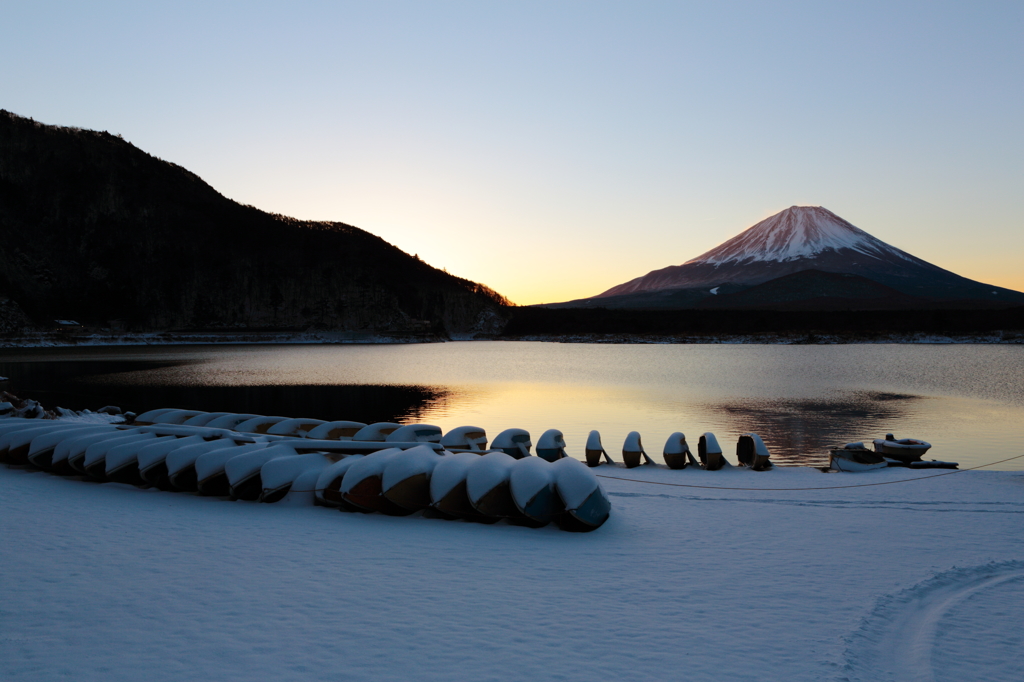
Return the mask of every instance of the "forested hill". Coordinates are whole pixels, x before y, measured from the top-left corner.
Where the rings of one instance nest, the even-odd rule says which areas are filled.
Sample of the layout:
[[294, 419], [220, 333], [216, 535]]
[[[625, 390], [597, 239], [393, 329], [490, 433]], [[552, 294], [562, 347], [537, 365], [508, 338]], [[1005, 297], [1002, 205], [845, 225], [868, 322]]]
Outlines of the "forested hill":
[[63, 317], [98, 326], [116, 320], [128, 330], [147, 331], [178, 329], [305, 329], [454, 333], [499, 331], [506, 316], [503, 298], [486, 287], [440, 271], [364, 230], [346, 224], [298, 221], [230, 201], [186, 169], [154, 157], [110, 133], [45, 125], [0, 109], [0, 314], [9, 327], [24, 315], [41, 327]]

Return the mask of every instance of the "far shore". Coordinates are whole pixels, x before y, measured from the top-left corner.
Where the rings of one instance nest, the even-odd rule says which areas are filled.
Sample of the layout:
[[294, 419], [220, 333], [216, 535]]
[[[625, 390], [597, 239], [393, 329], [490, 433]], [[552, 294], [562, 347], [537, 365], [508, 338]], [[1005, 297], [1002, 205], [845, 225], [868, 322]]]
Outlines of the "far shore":
[[596, 344], [718, 344], [797, 345], [890, 344], [983, 344], [1024, 345], [1024, 331], [963, 334], [906, 333], [810, 333], [803, 331], [791, 333], [672, 335], [615, 333], [518, 335], [512, 336], [454, 335], [448, 338], [432, 334], [310, 331], [306, 332], [257, 332], [235, 333], [199, 332], [105, 333], [70, 335], [44, 332], [0, 337], [0, 349], [58, 348], [141, 346], [252, 345], [277, 345], [284, 344], [307, 345], [404, 344], [439, 343], [450, 341], [513, 341]]

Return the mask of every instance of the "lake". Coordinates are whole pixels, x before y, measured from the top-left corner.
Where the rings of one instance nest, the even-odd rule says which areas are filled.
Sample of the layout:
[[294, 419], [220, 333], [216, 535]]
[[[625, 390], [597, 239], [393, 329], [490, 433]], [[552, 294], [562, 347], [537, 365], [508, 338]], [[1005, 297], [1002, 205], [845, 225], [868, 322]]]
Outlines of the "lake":
[[[490, 437], [509, 427], [527, 428], [535, 441], [546, 428], [563, 430], [570, 454], [581, 458], [588, 431], [599, 429], [606, 449], [616, 460], [627, 432], [640, 431], [647, 452], [659, 462], [664, 441], [673, 431], [684, 431], [694, 451], [699, 434], [713, 431], [731, 458], [738, 434], [752, 431], [761, 435], [778, 464], [819, 466], [827, 462], [828, 445], [882, 437], [887, 432], [927, 440], [934, 446], [925, 458], [959, 461], [962, 468], [1024, 454], [1024, 345], [690, 345], [576, 344], [489, 341], [399, 345], [289, 345], [8, 349], [0, 351], [0, 375], [10, 377], [8, 390], [51, 406], [96, 409], [109, 403], [140, 413], [156, 406], [363, 421], [424, 421], [447, 429], [468, 424], [484, 427]], [[1024, 471], [1024, 459], [992, 467]]]

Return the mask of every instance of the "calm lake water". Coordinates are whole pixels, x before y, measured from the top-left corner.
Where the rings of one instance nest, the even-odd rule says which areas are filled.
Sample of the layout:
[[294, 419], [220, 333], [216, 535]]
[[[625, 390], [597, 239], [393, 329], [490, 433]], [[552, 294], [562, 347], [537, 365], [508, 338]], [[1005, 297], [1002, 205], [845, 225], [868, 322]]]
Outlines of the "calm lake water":
[[[455, 342], [440, 344], [394, 345], [142, 347], [0, 350], [0, 375], [10, 377], [10, 390], [52, 406], [95, 409], [109, 403], [138, 412], [161, 406], [365, 421], [424, 421], [449, 429], [466, 423], [484, 427], [491, 437], [507, 427], [527, 428], [536, 440], [548, 427], [563, 430], [571, 454], [582, 458], [587, 433], [597, 428], [614, 459], [628, 431], [640, 431], [646, 449], [658, 462], [664, 441], [674, 430], [686, 433], [693, 448], [700, 433], [713, 431], [731, 456], [737, 436], [750, 430], [761, 435], [778, 464], [825, 464], [828, 445], [880, 437], [888, 432], [933, 443], [927, 458], [959, 461], [964, 468], [1024, 453], [1024, 346], [969, 345], [623, 345], [522, 342]], [[1024, 470], [1024, 459], [993, 468]]]

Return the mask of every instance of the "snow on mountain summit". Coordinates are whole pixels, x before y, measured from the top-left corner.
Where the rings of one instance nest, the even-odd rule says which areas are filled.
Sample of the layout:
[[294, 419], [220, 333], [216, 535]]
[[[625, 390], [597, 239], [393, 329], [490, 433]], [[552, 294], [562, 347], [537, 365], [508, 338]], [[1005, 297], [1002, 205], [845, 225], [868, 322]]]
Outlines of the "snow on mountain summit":
[[847, 250], [878, 258], [897, 256], [910, 261], [912, 257], [865, 232], [823, 207], [793, 206], [758, 223], [711, 250], [685, 263], [686, 265], [699, 263], [714, 265], [761, 261], [783, 262], [812, 257], [827, 250], [837, 251]]

